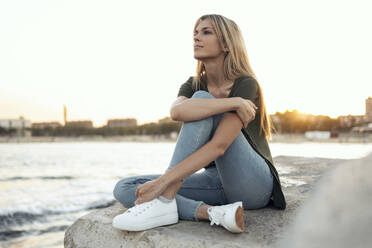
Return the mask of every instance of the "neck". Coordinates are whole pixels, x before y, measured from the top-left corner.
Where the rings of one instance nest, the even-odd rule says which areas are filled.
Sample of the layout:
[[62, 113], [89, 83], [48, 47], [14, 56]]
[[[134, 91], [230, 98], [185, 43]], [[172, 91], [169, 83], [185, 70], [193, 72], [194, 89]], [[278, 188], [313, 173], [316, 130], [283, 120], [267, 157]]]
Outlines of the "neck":
[[206, 72], [206, 78], [207, 84], [213, 87], [219, 88], [223, 86], [229, 82], [224, 78], [223, 67], [223, 58], [224, 57], [220, 56], [218, 58], [211, 60], [209, 60], [203, 61]]

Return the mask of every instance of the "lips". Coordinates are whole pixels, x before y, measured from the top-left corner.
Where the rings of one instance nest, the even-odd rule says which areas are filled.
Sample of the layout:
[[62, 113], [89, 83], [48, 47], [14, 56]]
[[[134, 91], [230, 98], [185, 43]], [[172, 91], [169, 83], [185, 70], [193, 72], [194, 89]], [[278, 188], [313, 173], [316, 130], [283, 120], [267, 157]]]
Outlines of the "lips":
[[203, 46], [198, 45], [194, 45], [194, 48], [202, 48]]

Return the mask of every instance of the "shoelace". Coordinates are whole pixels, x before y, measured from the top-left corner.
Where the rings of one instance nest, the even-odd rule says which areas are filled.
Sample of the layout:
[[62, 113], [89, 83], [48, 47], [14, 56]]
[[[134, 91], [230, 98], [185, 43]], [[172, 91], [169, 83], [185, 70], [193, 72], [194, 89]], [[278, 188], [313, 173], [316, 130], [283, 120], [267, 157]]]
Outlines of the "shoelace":
[[210, 225], [212, 226], [213, 224], [220, 225], [220, 222], [223, 218], [226, 212], [221, 209], [211, 207], [211, 208], [208, 209], [209, 218], [211, 222]]
[[155, 201], [150, 201], [152, 202], [147, 202], [137, 205], [136, 205], [126, 211], [129, 213], [133, 213], [136, 217], [139, 214], [141, 214], [147, 210], [148, 209], [155, 204]]

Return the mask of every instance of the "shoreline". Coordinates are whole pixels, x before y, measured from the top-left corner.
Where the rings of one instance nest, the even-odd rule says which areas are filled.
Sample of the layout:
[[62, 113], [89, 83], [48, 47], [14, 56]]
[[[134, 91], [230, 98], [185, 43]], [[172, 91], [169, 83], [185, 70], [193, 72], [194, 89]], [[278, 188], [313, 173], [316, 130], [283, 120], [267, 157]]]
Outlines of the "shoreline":
[[[108, 137], [96, 136], [63, 137], [42, 136], [40, 137], [0, 137], [0, 143], [41, 143], [64, 142], [176, 142], [177, 137], [171, 137], [163, 135], [128, 135], [126, 136], [112, 136]], [[335, 138], [323, 139], [311, 139], [307, 138], [303, 135], [299, 134], [282, 134], [280, 135], [272, 135], [272, 140], [269, 141], [269, 143], [300, 143], [304, 142], [325, 143], [372, 143], [372, 135], [364, 136], [359, 136], [343, 135]]]

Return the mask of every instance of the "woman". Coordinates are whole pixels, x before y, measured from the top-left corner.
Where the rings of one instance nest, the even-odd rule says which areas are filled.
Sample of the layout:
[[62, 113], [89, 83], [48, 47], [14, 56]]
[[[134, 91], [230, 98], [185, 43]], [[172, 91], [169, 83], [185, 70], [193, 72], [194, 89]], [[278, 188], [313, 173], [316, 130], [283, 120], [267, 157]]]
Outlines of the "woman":
[[[244, 209], [255, 209], [265, 207], [270, 203], [280, 209], [285, 209], [286, 203], [281, 188], [278, 174], [274, 166], [266, 137], [271, 139], [269, 118], [266, 112], [262, 91], [250, 66], [242, 35], [237, 25], [231, 20], [220, 15], [204, 15], [198, 19], [194, 27], [194, 57], [197, 61], [197, 73], [181, 86], [176, 100], [172, 105], [170, 112], [172, 120], [184, 122], [178, 137], [173, 156], [169, 167], [163, 175], [149, 175], [124, 178], [117, 183], [114, 190], [114, 197], [129, 210], [114, 218], [113, 226], [121, 230], [140, 231], [159, 226], [177, 223], [179, 219], [196, 221], [210, 220], [212, 224], [221, 225], [231, 232], [239, 233], [244, 231]], [[200, 173], [194, 173], [202, 168], [206, 169]]]

